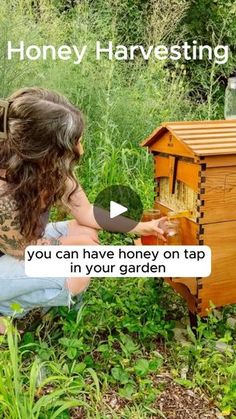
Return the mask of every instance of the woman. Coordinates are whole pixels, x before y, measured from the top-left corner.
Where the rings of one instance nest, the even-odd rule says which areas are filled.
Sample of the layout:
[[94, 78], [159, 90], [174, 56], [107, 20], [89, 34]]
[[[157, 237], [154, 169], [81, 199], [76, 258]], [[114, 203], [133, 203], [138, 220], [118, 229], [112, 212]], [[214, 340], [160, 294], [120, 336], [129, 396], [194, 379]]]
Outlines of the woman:
[[[83, 119], [81, 113], [64, 97], [57, 93], [41, 88], [26, 88], [16, 92], [6, 101], [1, 103], [6, 107], [0, 117], [2, 124], [2, 132], [0, 138], [0, 280], [1, 287], [0, 296], [0, 316], [12, 315], [14, 311], [11, 303], [18, 303], [26, 312], [36, 307], [51, 307], [73, 303], [73, 297], [78, 295], [88, 287], [91, 278], [51, 278], [30, 278], [25, 275], [24, 268], [24, 250], [29, 244], [48, 245], [98, 245], [97, 233], [100, 228], [93, 215], [93, 208], [75, 177], [73, 173], [74, 164], [78, 162], [83, 150], [80, 142], [83, 131]], [[74, 218], [73, 220], [48, 224], [48, 214], [52, 205], [61, 203]], [[132, 232], [142, 235], [157, 234], [162, 236], [162, 231], [158, 227], [158, 221], [140, 222]]]

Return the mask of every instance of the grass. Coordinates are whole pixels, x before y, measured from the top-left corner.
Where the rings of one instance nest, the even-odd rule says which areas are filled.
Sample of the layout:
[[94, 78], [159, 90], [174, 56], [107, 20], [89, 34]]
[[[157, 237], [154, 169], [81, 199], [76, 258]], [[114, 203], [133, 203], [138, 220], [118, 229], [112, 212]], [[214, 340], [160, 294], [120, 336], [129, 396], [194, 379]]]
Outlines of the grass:
[[[155, 279], [136, 278], [138, 279], [118, 279], [94, 280], [92, 285], [85, 295], [83, 308], [78, 312], [61, 308], [47, 316], [43, 324], [34, 332], [27, 332], [20, 340], [15, 329], [9, 324], [8, 335], [2, 339], [0, 358], [0, 408], [1, 418], [62, 418], [76, 417], [74, 408], [80, 409], [81, 417], [96, 418], [108, 418], [112, 411], [119, 417], [132, 417], [133, 411], [139, 417], [148, 417], [151, 411], [154, 416], [159, 413], [155, 401], [164, 388], [162, 382], [158, 382], [158, 376], [169, 371], [175, 382], [189, 389], [201, 389], [221, 408], [225, 415], [233, 418], [235, 413], [235, 376], [236, 370], [235, 347], [235, 332], [226, 324], [227, 308], [221, 321], [210, 315], [207, 323], [198, 323], [198, 338], [187, 328], [188, 337], [186, 343], [176, 342], [173, 337], [174, 318], [183, 320], [186, 315], [185, 310], [180, 307], [182, 302], [166, 285], [163, 290]], [[219, 340], [228, 344], [228, 349], [223, 353], [216, 349], [216, 344]], [[117, 400], [118, 410], [114, 409], [112, 400]], [[185, 367], [187, 376], [182, 378]]]
[[[235, 316], [235, 306], [224, 309], [220, 319], [212, 315], [206, 323], [199, 322], [197, 339], [186, 326], [186, 342], [176, 342], [174, 338], [175, 321], [186, 325], [187, 315], [183, 300], [177, 297], [168, 287], [153, 279], [142, 278], [130, 279], [117, 279], [95, 280], [85, 295], [83, 309], [78, 312], [64, 308], [55, 309], [34, 332], [28, 332], [21, 338], [9, 322], [7, 335], [0, 338], [0, 417], [5, 419], [92, 418], [132, 418], [163, 417], [156, 401], [165, 386], [157, 377], [167, 372], [184, 388], [200, 390], [216, 403], [226, 416], [236, 418], [236, 377], [235, 330], [227, 324], [227, 318], [232, 312]], [[91, 50], [97, 39], [105, 40], [110, 39], [115, 43], [122, 43], [121, 35], [123, 22], [118, 16], [126, 16], [126, 8], [133, 11], [132, 35], [142, 30], [143, 42], [160, 43], [171, 34], [171, 42], [176, 44], [182, 35], [175, 32], [176, 21], [172, 14], [172, 2], [166, 2], [166, 8], [158, 10], [158, 2], [152, 2], [152, 20], [139, 13], [134, 4], [132, 8], [124, 2], [114, 9], [114, 2], [110, 0], [103, 1], [103, 7], [91, 7], [93, 2], [81, 1], [70, 14], [59, 14], [54, 1], [40, 0], [40, 15], [35, 14], [30, 0], [3, 1], [0, 5], [0, 52], [2, 59], [0, 65], [0, 87], [2, 97], [25, 85], [37, 85], [58, 90], [68, 96], [86, 114], [86, 131], [84, 137], [85, 154], [81, 166], [75, 170], [91, 201], [106, 185], [119, 184], [130, 185], [140, 194], [145, 208], [151, 206], [154, 198], [152, 161], [147, 151], [140, 148], [138, 143], [163, 121], [207, 118], [210, 105], [212, 118], [223, 117], [218, 102], [195, 103], [193, 99], [191, 84], [184, 64], [169, 68], [162, 62], [152, 62], [144, 63], [138, 60], [133, 64], [103, 60], [96, 62], [92, 54], [79, 67], [67, 62], [42, 61], [29, 63], [15, 59], [9, 63], [5, 58], [5, 43], [8, 38], [17, 43], [21, 38], [28, 44], [87, 44]], [[104, 243], [121, 244], [132, 244], [132, 237], [102, 233], [101, 238]], [[175, 12], [179, 22], [188, 5], [184, 1], [175, 4]], [[223, 353], [215, 348], [219, 340], [228, 345]], [[211, 89], [212, 73], [209, 77], [209, 94]]]

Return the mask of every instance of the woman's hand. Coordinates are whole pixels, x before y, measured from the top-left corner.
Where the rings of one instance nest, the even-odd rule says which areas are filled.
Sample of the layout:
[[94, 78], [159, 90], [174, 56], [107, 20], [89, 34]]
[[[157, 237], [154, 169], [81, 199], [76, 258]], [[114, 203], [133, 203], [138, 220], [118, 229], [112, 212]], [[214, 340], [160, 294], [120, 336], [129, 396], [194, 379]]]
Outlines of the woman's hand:
[[139, 234], [137, 235], [144, 236], [155, 235], [159, 238], [158, 239], [163, 241], [164, 242], [168, 241], [165, 239], [164, 235], [164, 231], [160, 228], [160, 224], [167, 220], [167, 217], [163, 217], [157, 220], [154, 220], [143, 222], [138, 223], [137, 226], [129, 233]]

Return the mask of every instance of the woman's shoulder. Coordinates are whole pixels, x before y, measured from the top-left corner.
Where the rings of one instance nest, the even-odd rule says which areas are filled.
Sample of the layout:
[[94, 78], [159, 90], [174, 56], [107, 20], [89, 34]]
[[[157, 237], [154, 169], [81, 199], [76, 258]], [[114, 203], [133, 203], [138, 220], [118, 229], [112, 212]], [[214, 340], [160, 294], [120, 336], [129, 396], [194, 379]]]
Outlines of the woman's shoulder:
[[[7, 217], [15, 215], [13, 214], [17, 209], [17, 204], [13, 197], [9, 195], [5, 195], [4, 192], [0, 189], [0, 215]], [[3, 193], [4, 195], [2, 195], [2, 192], [3, 192]]]
[[6, 182], [6, 178], [5, 177], [6, 171], [5, 170], [0, 168], [0, 181], [2, 181]]
[[17, 204], [16, 206], [16, 202], [9, 189], [9, 185], [7, 183], [4, 176], [2, 176], [2, 172], [0, 169], [0, 215], [5, 213], [6, 212], [8, 213], [16, 210]]
[[20, 226], [18, 214], [17, 209], [17, 204], [16, 202], [10, 193], [8, 193], [6, 181], [4, 185], [0, 179], [0, 250], [7, 254], [11, 254], [12, 250], [16, 250], [19, 246], [19, 242], [21, 242], [22, 238], [20, 232]]
[[8, 197], [3, 197], [5, 198], [0, 198], [0, 249], [3, 253], [15, 256], [21, 255], [24, 242], [24, 240], [20, 232], [20, 222], [18, 214], [16, 210], [14, 202]]

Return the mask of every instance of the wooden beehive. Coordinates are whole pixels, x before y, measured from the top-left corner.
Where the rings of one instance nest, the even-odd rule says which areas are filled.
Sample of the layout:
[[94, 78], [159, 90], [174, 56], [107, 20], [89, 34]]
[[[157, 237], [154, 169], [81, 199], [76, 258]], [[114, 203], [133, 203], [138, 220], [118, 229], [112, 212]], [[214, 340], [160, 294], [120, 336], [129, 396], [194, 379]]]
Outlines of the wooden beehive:
[[204, 278], [171, 278], [166, 281], [186, 299], [190, 311], [203, 316], [207, 314], [209, 308], [213, 305], [217, 307], [236, 303], [236, 120], [220, 120], [214, 121], [167, 122], [157, 129], [143, 142], [141, 146], [147, 146], [154, 156], [155, 169], [154, 174], [156, 189], [156, 197], [155, 206], [160, 208], [165, 215], [169, 210], [189, 210], [192, 214], [190, 218], [181, 218], [184, 245], [209, 245], [212, 250], [212, 273], [210, 277]]

